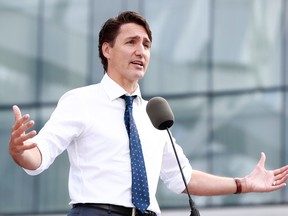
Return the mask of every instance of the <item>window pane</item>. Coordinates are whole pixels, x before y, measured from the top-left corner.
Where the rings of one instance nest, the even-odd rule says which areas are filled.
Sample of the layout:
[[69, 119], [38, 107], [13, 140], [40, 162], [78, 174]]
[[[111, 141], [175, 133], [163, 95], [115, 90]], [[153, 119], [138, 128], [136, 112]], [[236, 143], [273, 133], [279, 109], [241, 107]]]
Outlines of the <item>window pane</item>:
[[0, 105], [4, 104], [25, 103], [34, 101], [36, 93], [35, 87], [37, 82], [36, 70], [37, 64], [37, 15], [38, 1], [29, 0], [25, 1], [5, 0], [0, 2], [0, 27], [1, 31], [0, 38]]
[[[179, 144], [183, 149], [186, 155], [190, 161], [194, 169], [204, 170], [208, 171], [207, 156], [207, 133], [208, 129], [207, 120], [208, 113], [207, 106], [207, 102], [205, 98], [193, 98], [186, 97], [182, 98], [175, 98], [168, 100], [175, 117], [175, 121], [173, 126], [171, 129], [173, 135], [176, 139], [177, 144]], [[187, 195], [182, 195], [176, 194], [168, 190], [166, 186], [160, 180], [157, 194], [158, 200], [161, 207], [188, 207], [189, 205], [187, 198]], [[197, 201], [197, 205], [204, 205], [206, 201], [205, 197], [194, 197], [196, 203]]]
[[145, 94], [174, 94], [195, 91], [202, 91], [207, 89], [207, 67], [208, 51], [207, 46], [209, 39], [209, 28], [208, 24], [209, 16], [209, 0], [195, 1], [185, 1], [163, 0], [161, 1], [148, 1], [145, 5], [145, 16], [149, 22], [153, 33], [153, 39], [151, 51], [151, 59], [149, 68], [142, 84]]
[[[0, 213], [16, 213], [31, 212], [35, 208], [34, 204], [37, 197], [34, 190], [37, 180], [38, 179], [27, 175], [22, 169], [16, 165], [8, 153], [8, 146], [11, 130], [12, 125], [14, 121], [14, 117], [12, 113], [12, 109], [7, 111], [1, 111], [1, 123], [3, 119], [6, 124], [0, 124], [0, 141], [3, 145], [2, 151], [0, 151], [0, 157], [1, 161], [0, 166], [1, 175], [0, 182]], [[23, 114], [29, 113], [35, 117], [35, 110], [27, 109], [23, 109]]]
[[41, 101], [57, 101], [63, 93], [73, 88], [85, 85], [88, 71], [87, 63], [88, 45], [88, 0], [77, 0], [65, 1], [51, 0], [45, 2], [43, 32], [43, 56], [41, 94]]
[[267, 1], [233, 0], [235, 1], [223, 0], [217, 0], [215, 4], [213, 47], [213, 85], [215, 90], [221, 90], [258, 87], [267, 87], [281, 84], [281, 56], [281, 18], [282, 10], [281, 8], [282, 0]]
[[[282, 93], [254, 93], [256, 94], [233, 96], [225, 96], [215, 98], [213, 106], [213, 140], [211, 144], [212, 153], [211, 164], [213, 173], [221, 175], [234, 177], [241, 176], [245, 176], [250, 173], [257, 163], [260, 157], [261, 151], [265, 152], [267, 157], [266, 166], [268, 170], [274, 169], [283, 165], [279, 156], [281, 153], [281, 110], [282, 104], [281, 97]], [[244, 204], [275, 203], [281, 200], [280, 192], [260, 194], [251, 194], [242, 196], [218, 197], [213, 198], [214, 204], [234, 204], [237, 202]]]

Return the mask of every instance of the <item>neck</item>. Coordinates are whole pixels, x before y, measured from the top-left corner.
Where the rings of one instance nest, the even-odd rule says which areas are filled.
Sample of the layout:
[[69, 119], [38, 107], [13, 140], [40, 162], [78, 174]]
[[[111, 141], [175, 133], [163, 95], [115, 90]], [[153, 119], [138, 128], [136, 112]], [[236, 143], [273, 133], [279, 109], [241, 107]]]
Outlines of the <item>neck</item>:
[[110, 73], [107, 73], [108, 76], [119, 85], [128, 93], [132, 95], [136, 90], [138, 86], [138, 80], [130, 80], [123, 78], [111, 75]]

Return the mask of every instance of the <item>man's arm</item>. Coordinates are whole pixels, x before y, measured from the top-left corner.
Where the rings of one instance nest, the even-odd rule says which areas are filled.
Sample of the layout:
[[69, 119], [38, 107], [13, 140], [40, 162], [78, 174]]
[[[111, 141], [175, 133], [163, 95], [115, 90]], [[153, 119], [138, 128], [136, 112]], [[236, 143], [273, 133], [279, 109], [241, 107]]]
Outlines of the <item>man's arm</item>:
[[[236, 186], [235, 182], [233, 178], [223, 177], [218, 176], [209, 174], [198, 170], [193, 170], [192, 173], [191, 179], [188, 184], [188, 189], [191, 194], [199, 196], [204, 196], [221, 195], [232, 194], [236, 192]], [[182, 192], [186, 192], [186, 190]]]
[[11, 156], [18, 165], [26, 169], [33, 170], [37, 169], [41, 165], [42, 159], [41, 154], [38, 148], [36, 143], [27, 142], [27, 140], [35, 136], [37, 131], [33, 130], [28, 133], [25, 132], [34, 126], [34, 120], [29, 120], [30, 116], [27, 114], [22, 116], [21, 112], [17, 105], [13, 105], [13, 109], [15, 120], [15, 122], [12, 128], [9, 146], [9, 152]]
[[[286, 182], [288, 179], [288, 167], [287, 165], [275, 170], [266, 170], [265, 165], [266, 157], [264, 153], [261, 153], [261, 157], [258, 163], [252, 172], [248, 175], [242, 178], [238, 178], [238, 187], [234, 178], [221, 177], [196, 170], [193, 170], [191, 178], [188, 184], [188, 189], [191, 194], [203, 196], [216, 195], [220, 195], [233, 194], [240, 189], [239, 193], [260, 192], [269, 192], [278, 190], [286, 186]], [[183, 192], [186, 193], [185, 189]]]

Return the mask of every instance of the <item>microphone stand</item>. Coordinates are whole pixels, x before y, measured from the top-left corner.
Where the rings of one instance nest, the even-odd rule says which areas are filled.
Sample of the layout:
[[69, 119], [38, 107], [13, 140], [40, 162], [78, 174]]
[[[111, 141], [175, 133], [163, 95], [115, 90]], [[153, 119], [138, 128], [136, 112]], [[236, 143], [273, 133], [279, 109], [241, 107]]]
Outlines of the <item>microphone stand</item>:
[[183, 171], [181, 167], [181, 166], [175, 146], [173, 141], [172, 138], [171, 134], [168, 128], [166, 128], [167, 132], [168, 132], [171, 143], [175, 154], [176, 158], [181, 174], [186, 190], [189, 200], [189, 203], [191, 211], [190, 216], [200, 216], [200, 214], [198, 210], [195, 205], [195, 204], [190, 195], [190, 194], [185, 177], [184, 176]]

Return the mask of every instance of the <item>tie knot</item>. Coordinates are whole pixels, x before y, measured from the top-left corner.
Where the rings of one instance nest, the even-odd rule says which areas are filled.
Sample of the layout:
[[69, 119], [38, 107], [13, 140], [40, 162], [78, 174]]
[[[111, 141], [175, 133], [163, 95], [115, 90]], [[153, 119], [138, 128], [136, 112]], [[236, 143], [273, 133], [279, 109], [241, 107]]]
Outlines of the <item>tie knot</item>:
[[122, 95], [121, 98], [123, 98], [125, 101], [127, 107], [132, 107], [133, 101], [136, 96], [132, 96]]

